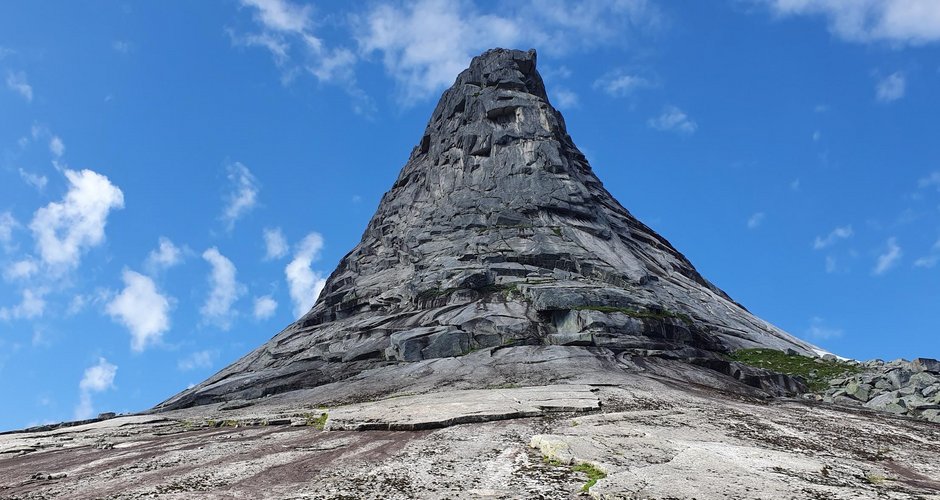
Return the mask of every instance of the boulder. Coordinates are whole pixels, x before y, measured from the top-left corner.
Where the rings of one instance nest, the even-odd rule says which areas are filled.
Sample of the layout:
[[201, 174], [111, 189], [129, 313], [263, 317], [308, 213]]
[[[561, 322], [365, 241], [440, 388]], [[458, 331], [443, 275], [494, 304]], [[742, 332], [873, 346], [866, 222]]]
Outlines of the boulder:
[[928, 372], [940, 374], [940, 360], [929, 358], [917, 358], [912, 361], [912, 366], [915, 371]]

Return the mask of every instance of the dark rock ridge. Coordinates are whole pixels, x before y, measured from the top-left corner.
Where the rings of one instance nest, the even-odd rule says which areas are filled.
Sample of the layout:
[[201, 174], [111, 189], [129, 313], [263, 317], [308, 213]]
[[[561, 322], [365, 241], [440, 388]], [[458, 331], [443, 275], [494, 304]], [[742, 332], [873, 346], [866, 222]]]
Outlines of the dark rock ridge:
[[816, 356], [816, 349], [756, 317], [703, 277], [669, 242], [635, 218], [606, 190], [568, 134], [562, 116], [550, 104], [536, 65], [536, 51], [493, 49], [477, 57], [442, 96], [420, 140], [390, 191], [385, 194], [360, 243], [339, 262], [313, 308], [267, 343], [200, 384], [162, 403], [162, 409], [248, 398], [330, 383], [385, 365], [464, 355], [477, 350], [550, 345], [573, 346], [598, 355], [656, 356], [689, 361], [739, 378], [751, 385], [796, 390], [800, 384], [729, 363], [717, 355], [737, 348], [768, 347]]

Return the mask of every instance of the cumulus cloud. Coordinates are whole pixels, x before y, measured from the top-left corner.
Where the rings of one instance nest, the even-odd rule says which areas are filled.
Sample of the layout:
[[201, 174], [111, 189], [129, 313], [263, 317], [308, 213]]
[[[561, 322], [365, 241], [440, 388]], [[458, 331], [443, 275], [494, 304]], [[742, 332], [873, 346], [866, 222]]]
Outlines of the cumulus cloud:
[[594, 82], [593, 87], [615, 97], [623, 97], [630, 94], [636, 90], [641, 88], [653, 86], [652, 82], [645, 78], [625, 73], [619, 70], [606, 74]]
[[218, 351], [210, 350], [205, 350], [201, 351], [195, 352], [187, 356], [178, 360], [177, 366], [180, 371], [190, 371], [198, 369], [208, 369], [212, 367], [216, 358], [218, 357]]
[[8, 72], [6, 80], [6, 84], [9, 89], [21, 95], [27, 102], [31, 102], [33, 98], [33, 90], [27, 79], [25, 72]]
[[887, 240], [885, 247], [885, 251], [877, 257], [876, 264], [872, 271], [872, 275], [882, 275], [889, 271], [899, 261], [902, 256], [902, 249], [897, 243], [896, 238], [892, 237]]
[[227, 177], [229, 184], [229, 190], [225, 198], [226, 204], [224, 208], [222, 218], [226, 223], [229, 230], [233, 228], [236, 221], [255, 207], [257, 203], [257, 197], [260, 187], [256, 179], [247, 167], [239, 162], [235, 162], [227, 167]]
[[158, 247], [149, 253], [144, 265], [149, 272], [154, 273], [174, 267], [182, 261], [183, 253], [171, 240], [162, 236], [158, 240]]
[[747, 221], [747, 225], [748, 229], [755, 229], [759, 227], [763, 222], [765, 218], [766, 214], [763, 212], [757, 212], [750, 216]]
[[101, 392], [114, 388], [114, 381], [118, 367], [110, 363], [103, 357], [100, 357], [97, 364], [86, 369], [79, 385], [80, 393], [80, 400], [75, 409], [75, 419], [80, 420], [88, 419], [94, 417], [94, 412], [92, 400], [92, 393]]
[[899, 99], [903, 97], [905, 93], [906, 81], [904, 76], [901, 72], [896, 72], [879, 80], [876, 86], [876, 97], [878, 101], [885, 102], [891, 102]]
[[36, 243], [38, 251], [44, 263], [53, 266], [76, 267], [84, 250], [99, 245], [104, 239], [104, 231], [108, 216], [112, 210], [124, 208], [124, 200], [122, 191], [111, 183], [107, 177], [90, 170], [64, 170], [70, 188], [61, 202], [52, 202], [36, 211], [30, 224]]
[[840, 240], [850, 238], [854, 233], [851, 225], [848, 226], [836, 227], [826, 237], [817, 236], [813, 243], [813, 248], [816, 250], [820, 250], [832, 246]]
[[265, 244], [266, 253], [265, 254], [265, 260], [279, 259], [287, 255], [289, 248], [287, 241], [280, 228], [265, 228], [263, 231], [263, 236]]
[[24, 280], [29, 278], [39, 271], [39, 267], [36, 261], [28, 257], [27, 258], [16, 261], [8, 265], [4, 271], [4, 277], [7, 281]]
[[613, 2], [552, 0], [531, 0], [502, 4], [499, 10], [481, 11], [473, 1], [422, 0], [405, 4], [375, 4], [358, 22], [355, 29], [361, 52], [366, 55], [379, 54], [386, 70], [399, 84], [401, 102], [406, 105], [431, 96], [454, 81], [454, 76], [466, 67], [472, 56], [494, 46], [512, 47], [535, 46], [558, 54], [606, 44], [623, 44], [632, 33], [656, 29], [660, 19], [659, 11], [649, 2], [642, 0], [621, 0]]
[[672, 131], [683, 134], [692, 134], [697, 130], [698, 126], [687, 114], [680, 109], [674, 106], [666, 106], [658, 117], [652, 118], [647, 122], [648, 126], [654, 129], [662, 131]]
[[45, 310], [46, 303], [44, 297], [47, 292], [44, 288], [35, 290], [25, 288], [22, 292], [22, 297], [20, 303], [12, 307], [4, 307], [0, 308], [0, 320], [8, 321], [15, 319], [30, 319], [42, 316]]
[[27, 184], [33, 187], [39, 191], [41, 191], [46, 187], [48, 180], [46, 176], [39, 174], [35, 174], [27, 171], [22, 168], [19, 168], [19, 174], [22, 180]]
[[255, 297], [253, 312], [255, 319], [262, 320], [271, 317], [276, 311], [278, 303], [269, 295], [259, 297]]
[[237, 281], [236, 276], [237, 270], [234, 264], [214, 247], [208, 249], [201, 255], [211, 266], [211, 271], [209, 276], [210, 292], [200, 311], [205, 320], [225, 330], [230, 328], [232, 319], [237, 314], [230, 308], [245, 292], [245, 286]]
[[292, 261], [285, 267], [285, 273], [289, 288], [289, 293], [294, 306], [293, 310], [295, 317], [299, 318], [309, 311], [315, 303], [326, 282], [325, 276], [311, 268], [312, 263], [319, 259], [320, 253], [323, 247], [323, 239], [321, 235], [315, 232], [307, 235], [297, 246]]
[[825, 17], [833, 34], [846, 41], [865, 43], [882, 41], [897, 44], [919, 45], [940, 40], [940, 3], [935, 0], [762, 0], [776, 13], [782, 16], [804, 15]]
[[171, 299], [161, 294], [151, 278], [131, 270], [125, 269], [121, 275], [125, 286], [123, 290], [107, 304], [105, 311], [115, 321], [126, 327], [131, 335], [131, 347], [133, 351], [139, 352], [151, 345], [158, 343], [162, 336], [170, 327], [169, 311], [171, 307]]

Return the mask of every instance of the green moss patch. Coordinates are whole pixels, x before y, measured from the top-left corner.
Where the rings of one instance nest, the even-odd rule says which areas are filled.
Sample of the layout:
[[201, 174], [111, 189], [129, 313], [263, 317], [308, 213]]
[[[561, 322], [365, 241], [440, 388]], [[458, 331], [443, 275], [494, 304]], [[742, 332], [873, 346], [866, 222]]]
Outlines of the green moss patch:
[[607, 474], [592, 464], [588, 463], [581, 463], [574, 466], [572, 470], [576, 472], [584, 472], [588, 477], [588, 482], [582, 487], [582, 491], [588, 492], [590, 488], [596, 484], [598, 480], [605, 478]]
[[790, 375], [803, 377], [807, 382], [808, 387], [815, 392], [820, 392], [828, 388], [830, 380], [844, 375], [857, 373], [863, 370], [859, 367], [839, 360], [825, 360], [799, 355], [790, 355], [776, 349], [756, 348], [737, 350], [728, 357], [733, 360], [748, 365]]

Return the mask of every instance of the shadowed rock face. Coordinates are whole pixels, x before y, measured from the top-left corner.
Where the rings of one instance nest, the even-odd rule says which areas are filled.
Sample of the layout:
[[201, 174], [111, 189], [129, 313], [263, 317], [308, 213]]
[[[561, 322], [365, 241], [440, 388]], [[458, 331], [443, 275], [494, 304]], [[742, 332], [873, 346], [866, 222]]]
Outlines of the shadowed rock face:
[[756, 317], [702, 277], [670, 243], [636, 219], [608, 193], [566, 131], [563, 118], [550, 104], [536, 66], [536, 52], [496, 49], [477, 56], [441, 98], [419, 142], [390, 191], [386, 193], [358, 245], [342, 259], [311, 310], [264, 345], [201, 384], [161, 404], [162, 409], [249, 398], [324, 384], [387, 365], [463, 355], [475, 350], [547, 345], [580, 346], [593, 353], [653, 356], [681, 359], [721, 371], [755, 385], [766, 386], [759, 374], [745, 374], [715, 354], [743, 347], [769, 347], [813, 355], [814, 348]]

